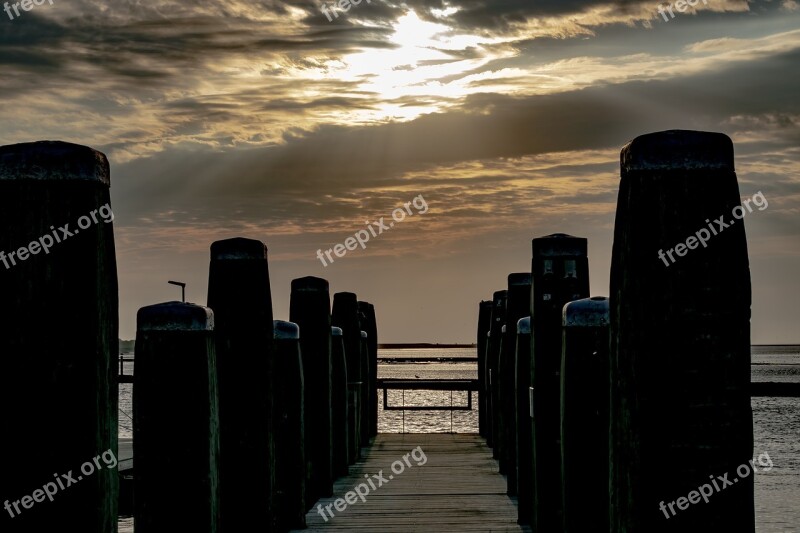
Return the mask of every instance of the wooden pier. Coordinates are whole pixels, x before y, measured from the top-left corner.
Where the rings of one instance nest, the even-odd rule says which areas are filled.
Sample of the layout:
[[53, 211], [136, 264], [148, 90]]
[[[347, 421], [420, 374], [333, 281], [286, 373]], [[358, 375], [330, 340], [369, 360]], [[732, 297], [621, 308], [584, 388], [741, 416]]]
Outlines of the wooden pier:
[[[482, 437], [476, 434], [382, 434], [375, 438], [372, 446], [362, 450], [362, 459], [350, 467], [350, 475], [339, 479], [334, 485], [334, 497], [321, 499], [306, 516], [308, 530], [292, 530], [297, 533], [323, 531], [401, 532], [405, 533], [441, 531], [520, 532], [530, 532], [531, 528], [518, 526], [516, 500], [506, 495], [506, 482], [504, 477], [498, 474], [498, 464]], [[319, 513], [318, 504], [324, 508], [365, 481], [364, 475], [377, 474], [380, 470], [388, 481], [368, 494], [363, 502], [359, 499], [340, 513], [331, 507], [334, 517], [325, 521]], [[411, 465], [400, 474], [392, 474], [391, 465], [419, 446], [428, 460], [420, 466], [413, 457], [408, 457]]]

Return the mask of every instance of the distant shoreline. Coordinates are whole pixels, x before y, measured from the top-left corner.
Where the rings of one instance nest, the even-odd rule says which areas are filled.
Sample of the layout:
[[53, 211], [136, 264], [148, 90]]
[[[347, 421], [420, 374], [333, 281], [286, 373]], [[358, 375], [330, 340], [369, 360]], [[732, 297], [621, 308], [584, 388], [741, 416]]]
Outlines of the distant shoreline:
[[477, 344], [450, 344], [428, 343], [390, 343], [382, 344], [378, 343], [378, 349], [416, 349], [439, 348], [476, 348]]

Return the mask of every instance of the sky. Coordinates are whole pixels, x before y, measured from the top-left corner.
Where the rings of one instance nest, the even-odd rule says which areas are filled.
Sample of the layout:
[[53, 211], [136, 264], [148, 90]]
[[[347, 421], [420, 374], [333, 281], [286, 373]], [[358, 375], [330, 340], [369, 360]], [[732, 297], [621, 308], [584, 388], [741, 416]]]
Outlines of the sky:
[[[288, 319], [291, 279], [312, 275], [330, 280], [331, 292], [351, 291], [376, 306], [380, 342], [475, 342], [478, 303], [505, 287], [508, 273], [530, 271], [531, 239], [558, 232], [589, 238], [591, 295], [607, 295], [621, 147], [638, 135], [668, 129], [716, 130], [732, 137], [742, 198], [762, 191], [770, 206], [745, 218], [753, 284], [752, 340], [760, 344], [799, 343], [800, 293], [800, 5], [795, 1], [696, 0], [693, 7], [677, 2], [670, 12], [656, 1], [528, 0], [365, 0], [341, 12], [330, 1], [150, 1], [48, 0], [27, 10], [0, 12], [0, 145], [41, 140], [60, 140], [91, 146], [109, 156], [120, 291], [120, 337], [135, 337], [135, 313], [142, 306], [180, 298], [168, 279], [187, 282], [187, 300], [205, 304], [210, 243], [239, 235], [264, 241], [268, 247], [275, 319]], [[369, 242], [324, 265], [317, 254], [372, 226]], [[391, 222], [396, 208], [407, 211], [405, 218], [379, 234], [374, 221]]]

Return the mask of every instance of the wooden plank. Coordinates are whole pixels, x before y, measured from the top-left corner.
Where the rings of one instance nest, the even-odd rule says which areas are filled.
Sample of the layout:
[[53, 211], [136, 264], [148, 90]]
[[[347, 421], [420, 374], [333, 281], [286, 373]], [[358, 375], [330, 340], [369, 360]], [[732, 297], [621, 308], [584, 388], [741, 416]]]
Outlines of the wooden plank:
[[[530, 528], [518, 526], [516, 500], [506, 495], [506, 480], [498, 472], [498, 466], [481, 437], [476, 434], [378, 434], [371, 447], [364, 450], [362, 460], [350, 467], [350, 475], [337, 481], [334, 486], [334, 497], [321, 499], [307, 515], [308, 529], [294, 532], [309, 531], [370, 531], [414, 533], [444, 530], [494, 532], [531, 532]], [[360, 485], [365, 500], [358, 499], [340, 512], [332, 504]], [[374, 489], [368, 486], [366, 476], [373, 481]], [[330, 504], [333, 518], [324, 509]], [[321, 516], [318, 505], [327, 517], [327, 521]], [[384, 481], [378, 479], [381, 473]]]

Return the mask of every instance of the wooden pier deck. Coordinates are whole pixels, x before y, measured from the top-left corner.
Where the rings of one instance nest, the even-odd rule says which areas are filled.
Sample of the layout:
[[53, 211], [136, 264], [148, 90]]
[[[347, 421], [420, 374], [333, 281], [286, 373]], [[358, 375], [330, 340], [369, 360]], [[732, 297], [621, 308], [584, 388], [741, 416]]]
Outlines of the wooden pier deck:
[[[516, 501], [506, 495], [506, 480], [498, 471], [498, 465], [482, 438], [476, 434], [378, 434], [371, 447], [363, 449], [361, 460], [350, 467], [350, 475], [339, 479], [334, 486], [334, 497], [320, 500], [307, 515], [308, 530], [292, 530], [296, 533], [322, 531], [402, 532], [406, 533], [438, 531], [531, 532], [530, 528], [518, 526]], [[364, 475], [378, 474], [381, 469], [387, 482], [370, 492], [363, 503], [360, 498], [341, 512], [331, 507], [334, 517], [325, 522], [317, 509], [318, 503], [325, 507], [366, 481]], [[392, 462], [400, 460], [419, 445], [427, 458], [426, 464], [418, 466], [414, 457], [407, 457], [412, 467], [404, 466], [405, 470], [400, 474], [392, 474]]]

